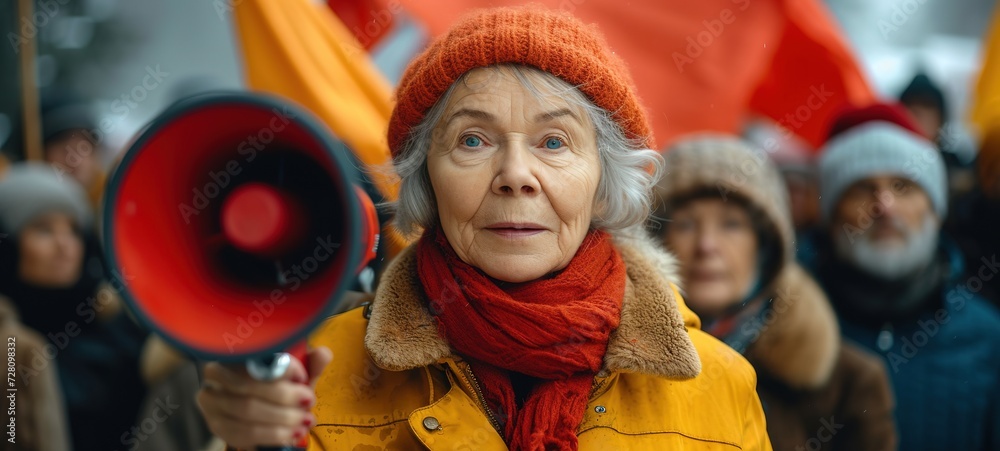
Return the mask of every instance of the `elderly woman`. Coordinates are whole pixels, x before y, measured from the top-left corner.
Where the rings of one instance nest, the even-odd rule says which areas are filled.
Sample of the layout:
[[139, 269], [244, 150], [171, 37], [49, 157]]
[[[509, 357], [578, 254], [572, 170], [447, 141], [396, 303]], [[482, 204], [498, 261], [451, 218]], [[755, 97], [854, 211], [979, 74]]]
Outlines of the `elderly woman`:
[[770, 449], [751, 367], [737, 354], [699, 330], [699, 320], [684, 305], [674, 285], [673, 259], [643, 236], [651, 186], [662, 160], [650, 146], [648, 124], [626, 71], [595, 30], [566, 15], [535, 8], [489, 9], [467, 17], [414, 61], [403, 76], [389, 130], [389, 143], [402, 184], [394, 222], [401, 231], [423, 235], [388, 266], [370, 305], [330, 319], [313, 335], [310, 362], [313, 390], [301, 365], [294, 365], [283, 380], [265, 384], [218, 364], [207, 364], [199, 402], [212, 430], [231, 445], [242, 447], [293, 442], [307, 434], [316, 449]]
[[658, 203], [656, 218], [666, 218], [654, 232], [680, 260], [682, 280], [688, 304], [701, 317], [704, 329], [745, 355], [759, 375], [758, 393], [764, 405], [769, 435], [775, 450], [881, 450], [896, 449], [891, 394], [885, 369], [878, 359], [855, 346], [842, 341], [834, 313], [822, 289], [793, 261], [793, 231], [785, 186], [767, 155], [738, 139], [720, 135], [705, 135], [688, 138], [667, 151], [666, 164], [669, 171], [654, 190]]

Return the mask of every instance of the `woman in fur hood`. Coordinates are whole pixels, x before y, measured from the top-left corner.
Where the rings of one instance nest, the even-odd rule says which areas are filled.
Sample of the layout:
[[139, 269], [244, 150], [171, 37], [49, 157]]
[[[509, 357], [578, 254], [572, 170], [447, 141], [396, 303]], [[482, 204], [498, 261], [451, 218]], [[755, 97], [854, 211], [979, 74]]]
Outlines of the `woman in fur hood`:
[[896, 441], [892, 413], [892, 400], [885, 369], [879, 360], [841, 339], [836, 319], [824, 293], [794, 260], [794, 235], [789, 213], [787, 192], [777, 171], [764, 151], [755, 149], [737, 138], [720, 135], [703, 135], [684, 140], [666, 153], [666, 173], [655, 188], [657, 209], [651, 230], [680, 259], [682, 290], [690, 308], [702, 318], [702, 328], [745, 356], [758, 373], [758, 392], [764, 406], [768, 432], [775, 450], [894, 450]]

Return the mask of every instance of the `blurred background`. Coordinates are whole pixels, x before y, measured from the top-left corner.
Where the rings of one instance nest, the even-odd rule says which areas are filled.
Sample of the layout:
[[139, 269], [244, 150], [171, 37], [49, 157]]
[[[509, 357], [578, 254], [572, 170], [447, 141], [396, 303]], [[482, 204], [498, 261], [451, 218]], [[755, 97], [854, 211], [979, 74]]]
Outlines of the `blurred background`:
[[[45, 160], [73, 186], [25, 170], [0, 190], [0, 231], [0, 327], [7, 327], [2, 295], [12, 298], [25, 323], [43, 334], [106, 314], [67, 350], [39, 361], [59, 360], [59, 388], [66, 398], [69, 435], [57, 432], [28, 435], [23, 449], [68, 449], [69, 443], [38, 444], [60, 435], [81, 449], [199, 449], [211, 438], [191, 400], [199, 386], [195, 366], [128, 316], [115, 292], [126, 275], [110, 273], [100, 245], [101, 202], [107, 178], [138, 133], [159, 114], [179, 100], [208, 91], [246, 89], [285, 97], [312, 111], [351, 151], [360, 167], [375, 168], [390, 162], [385, 134], [392, 106], [392, 91], [410, 60], [463, 13], [472, 7], [529, 3], [507, 0], [0, 0], [0, 181], [7, 167], [24, 160]], [[816, 160], [830, 134], [831, 120], [846, 108], [887, 102], [906, 110], [921, 134], [939, 147], [947, 167], [950, 211], [943, 227], [958, 239], [975, 269], [979, 258], [1000, 249], [995, 230], [1000, 220], [1000, 13], [990, 0], [538, 0], [600, 26], [613, 50], [627, 62], [654, 129], [657, 149], [665, 149], [684, 135], [708, 130], [736, 134], [761, 147], [776, 162], [789, 189], [794, 226], [799, 233], [820, 226]], [[27, 216], [33, 201], [30, 190], [51, 192], [52, 210], [74, 204], [64, 229], [83, 244], [72, 253], [45, 257], [68, 270], [62, 275], [40, 269], [33, 280], [13, 268], [29, 265], [8, 235], [23, 241], [24, 229], [56, 236], [59, 223], [29, 224], [8, 219]], [[364, 187], [376, 202], [395, 199], [396, 189], [388, 175], [370, 171]], [[166, 399], [185, 399], [167, 422], [146, 423]], [[406, 241], [384, 229], [380, 253], [388, 260]], [[982, 294], [1000, 306], [999, 277], [984, 289]], [[51, 417], [35, 412], [49, 431]], [[184, 164], [184, 148], [177, 148], [178, 165]], [[51, 344], [39, 337], [35, 352]], [[116, 300], [95, 302], [105, 292]], [[994, 136], [988, 147], [981, 136]]]
[[[42, 13], [37, 24], [27, 25], [18, 19], [18, 0], [2, 0], [0, 24], [6, 42], [0, 50], [0, 81], [5, 88], [0, 94], [0, 144], [10, 158], [21, 159], [22, 103], [19, 57], [12, 36], [32, 37], [36, 48], [34, 76], [41, 91], [72, 90], [90, 103], [98, 117], [116, 122], [102, 146], [109, 152], [103, 156], [110, 160], [138, 129], [171, 101], [172, 88], [198, 77], [219, 87], [241, 87], [245, 79], [230, 5], [239, 1], [183, 0], [64, 0], [36, 3], [35, 10]], [[995, 6], [992, 0], [890, 0], [873, 2], [861, 0], [828, 0], [823, 2], [834, 18], [871, 87], [881, 96], [896, 97], [917, 72], [925, 72], [947, 95], [950, 116], [959, 126], [968, 115], [969, 99], [983, 59], [983, 42]], [[369, 50], [375, 63], [390, 82], [397, 80], [410, 57], [427, 41], [429, 31], [419, 18], [397, 3], [392, 26], [381, 32]], [[158, 68], [166, 74], [164, 82], [143, 96], [126, 104], [127, 110], [112, 102], [130, 93], [149, 68]], [[375, 2], [340, 1], [342, 9], [364, 10], [366, 5], [378, 10]], [[971, 159], [973, 145], [962, 146], [962, 157]], [[43, 3], [57, 6], [50, 15], [42, 7]], [[903, 19], [897, 26], [893, 16], [901, 10]], [[917, 6], [911, 14], [904, 10], [908, 3]], [[619, 1], [626, 8], [643, 6]]]

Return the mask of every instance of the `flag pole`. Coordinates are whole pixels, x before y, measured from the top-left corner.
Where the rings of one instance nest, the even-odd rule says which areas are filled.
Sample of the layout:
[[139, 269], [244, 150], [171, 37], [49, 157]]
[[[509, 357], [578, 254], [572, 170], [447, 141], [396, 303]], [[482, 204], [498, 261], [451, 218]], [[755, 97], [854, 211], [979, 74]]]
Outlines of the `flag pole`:
[[[24, 129], [23, 147], [25, 159], [31, 161], [42, 161], [42, 145], [40, 121], [41, 122], [38, 90], [36, 84], [36, 66], [35, 61], [37, 32], [34, 38], [21, 39], [19, 55], [22, 98], [22, 106]], [[18, 5], [19, 18], [18, 24], [30, 23], [32, 19], [33, 5], [32, 0], [19, 0]]]

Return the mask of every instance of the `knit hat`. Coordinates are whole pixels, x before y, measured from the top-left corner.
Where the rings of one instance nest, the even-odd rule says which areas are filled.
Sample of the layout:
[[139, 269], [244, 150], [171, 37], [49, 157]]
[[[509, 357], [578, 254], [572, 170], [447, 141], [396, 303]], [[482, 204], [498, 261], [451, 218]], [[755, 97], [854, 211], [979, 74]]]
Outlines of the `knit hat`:
[[830, 221], [832, 213], [844, 191], [858, 181], [880, 173], [894, 174], [904, 177], [920, 186], [928, 196], [939, 218], [944, 218], [947, 211], [947, 183], [944, 162], [939, 152], [930, 141], [893, 123], [881, 121], [875, 121], [859, 125], [840, 134], [826, 145], [820, 160], [820, 202], [821, 216], [825, 222]]
[[91, 221], [91, 214], [87, 200], [82, 190], [74, 181], [60, 176], [48, 165], [40, 163], [19, 163], [12, 165], [0, 182], [0, 228], [5, 232], [17, 235], [30, 221], [43, 214], [55, 211], [60, 211], [71, 215], [82, 228], [89, 228]]
[[657, 217], [664, 218], [674, 202], [688, 195], [709, 191], [717, 192], [722, 199], [740, 198], [753, 208], [763, 213], [767, 224], [777, 235], [779, 248], [779, 267], [793, 261], [793, 231], [787, 189], [777, 169], [765, 151], [733, 136], [707, 133], [688, 137], [678, 142], [665, 153], [665, 173], [654, 189], [654, 201]]
[[419, 124], [428, 112], [455, 81], [472, 69], [502, 64], [515, 64], [531, 66], [553, 75], [576, 87], [597, 106], [609, 112], [628, 138], [641, 140], [647, 147], [652, 144], [651, 130], [626, 66], [622, 60], [611, 51], [596, 26], [585, 24], [568, 13], [553, 11], [537, 6], [521, 6], [478, 10], [458, 21], [448, 33], [438, 38], [420, 55], [411, 62], [401, 80], [396, 94], [397, 100], [388, 128], [388, 143], [394, 158], [398, 156], [413, 127]]
[[852, 128], [867, 122], [882, 121], [895, 124], [915, 134], [929, 138], [918, 126], [910, 113], [902, 105], [893, 103], [875, 103], [861, 107], [850, 105], [843, 108], [837, 113], [830, 127], [827, 137], [827, 141]]

